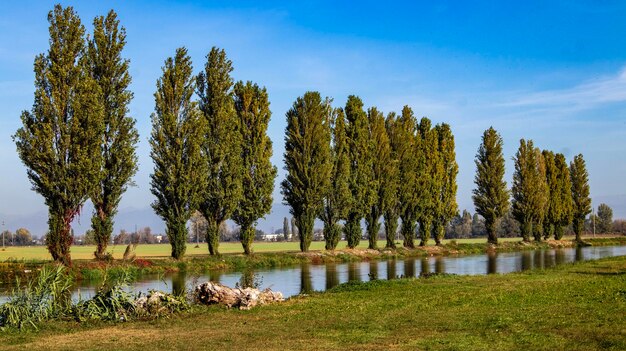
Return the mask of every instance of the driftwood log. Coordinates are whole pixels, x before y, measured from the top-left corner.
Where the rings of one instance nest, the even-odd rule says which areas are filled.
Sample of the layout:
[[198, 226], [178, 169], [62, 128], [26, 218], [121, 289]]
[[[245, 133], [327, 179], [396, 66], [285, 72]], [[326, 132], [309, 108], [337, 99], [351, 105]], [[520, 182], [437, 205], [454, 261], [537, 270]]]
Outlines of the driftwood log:
[[276, 292], [266, 289], [262, 291], [254, 288], [232, 288], [213, 282], [207, 282], [196, 286], [194, 293], [194, 297], [197, 302], [208, 305], [215, 304], [220, 304], [225, 305], [230, 308], [233, 307], [243, 310], [248, 310], [258, 305], [261, 305], [284, 301], [283, 296], [281, 292]]

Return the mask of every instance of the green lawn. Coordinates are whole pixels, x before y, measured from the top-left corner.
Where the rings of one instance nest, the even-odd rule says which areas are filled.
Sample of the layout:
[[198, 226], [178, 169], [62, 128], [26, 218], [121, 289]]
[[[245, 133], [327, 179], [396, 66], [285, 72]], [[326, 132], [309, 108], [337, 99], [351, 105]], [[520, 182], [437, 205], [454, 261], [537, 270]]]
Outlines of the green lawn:
[[[33, 246], [31, 247], [6, 247], [5, 251], [0, 251], [0, 261], [13, 260], [52, 260], [45, 246]], [[270, 252], [299, 251], [299, 242], [255, 242], [253, 245], [254, 252]], [[148, 257], [152, 258], [163, 257], [170, 257], [171, 249], [169, 244], [138, 245], [136, 252], [138, 257]], [[95, 246], [80, 246], [76, 245], [71, 248], [72, 259], [92, 259]], [[226, 242], [220, 244], [220, 251], [223, 254], [236, 253], [243, 253], [241, 244], [237, 242]], [[207, 255], [208, 251], [206, 244], [202, 244], [197, 249], [195, 244], [187, 244], [186, 256]], [[118, 245], [116, 246], [110, 246], [108, 251], [112, 252], [115, 258], [122, 258], [126, 245]], [[462, 239], [456, 241], [460, 243], [486, 243], [486, 238], [480, 238], [476, 239]], [[324, 242], [318, 241], [311, 244], [311, 250], [324, 250]], [[367, 240], [361, 240], [359, 248], [367, 248], [368, 244]], [[520, 241], [520, 238], [502, 238], [501, 241]], [[339, 243], [338, 249], [346, 247], [346, 242], [344, 241]], [[379, 247], [384, 247], [386, 241], [382, 240], [378, 242]], [[434, 241], [430, 240], [430, 245], [434, 245]], [[444, 243], [448, 241], [444, 239]]]
[[615, 257], [601, 260], [561, 266], [554, 269], [504, 275], [474, 276], [439, 276], [423, 279], [411, 279], [342, 285], [328, 292], [289, 300], [285, 303], [257, 308], [250, 311], [227, 310], [219, 307], [196, 307], [191, 313], [160, 320], [114, 324], [80, 324], [68, 321], [45, 324], [39, 332], [10, 332], [0, 335], [2, 349], [46, 350], [59, 349], [69, 350], [202, 349], [277, 350], [555, 350], [626, 350], [626, 257]]

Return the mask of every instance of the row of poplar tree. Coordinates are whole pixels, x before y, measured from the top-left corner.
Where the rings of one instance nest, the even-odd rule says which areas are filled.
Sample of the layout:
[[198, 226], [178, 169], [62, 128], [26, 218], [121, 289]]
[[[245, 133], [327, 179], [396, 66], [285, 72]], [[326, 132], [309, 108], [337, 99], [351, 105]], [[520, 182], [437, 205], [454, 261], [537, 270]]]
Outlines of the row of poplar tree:
[[[67, 264], [71, 264], [70, 247], [73, 240], [71, 224], [85, 202], [90, 198], [94, 205], [92, 226], [97, 244], [96, 258], [107, 258], [106, 248], [110, 240], [118, 204], [137, 170], [136, 145], [139, 139], [134, 119], [128, 116], [128, 106], [133, 96], [130, 90], [129, 61], [121, 56], [126, 42], [125, 28], [121, 27], [114, 11], [94, 19], [93, 36], [87, 36], [79, 18], [72, 8], [56, 5], [48, 15], [50, 39], [48, 52], [35, 58], [35, 99], [32, 109], [21, 114], [23, 125], [14, 136], [20, 158], [26, 166], [33, 189], [42, 195], [49, 210], [49, 231], [45, 240], [53, 259]], [[188, 221], [195, 210], [201, 211], [208, 223], [207, 240], [211, 254], [218, 254], [219, 226], [231, 217], [240, 227], [242, 244], [246, 253], [250, 253], [257, 220], [271, 210], [276, 167], [271, 164], [272, 144], [266, 132], [271, 115], [267, 91], [252, 82], [234, 82], [230, 76], [233, 67], [222, 49], [212, 48], [202, 72], [194, 74], [191, 60], [185, 48], [178, 48], [174, 56], [166, 60], [157, 84], [150, 142], [154, 171], [151, 175], [151, 191], [157, 199], [151, 206], [165, 222], [173, 258], [180, 258], [184, 255]]]
[[475, 162], [477, 169], [475, 180], [476, 187], [473, 191], [473, 199], [477, 213], [484, 218], [489, 243], [497, 243], [496, 229], [498, 220], [510, 210], [512, 215], [520, 224], [523, 241], [529, 241], [532, 235], [537, 242], [552, 236], [559, 241], [562, 237], [564, 228], [572, 223], [577, 242], [581, 242], [581, 234], [586, 216], [591, 212], [591, 203], [586, 166], [582, 154], [575, 156], [568, 167], [565, 155], [547, 150], [541, 150], [533, 145], [533, 141], [521, 139], [519, 148], [513, 159], [515, 167], [512, 187], [510, 192], [504, 179], [505, 162], [502, 152], [503, 139], [494, 128], [490, 128], [484, 132]]
[[[455, 146], [451, 128], [444, 123], [433, 126], [428, 118], [417, 119], [407, 105], [399, 116], [392, 112], [386, 116], [374, 107], [365, 110], [359, 97], [349, 96], [344, 108], [332, 108], [332, 100], [309, 91], [297, 99], [287, 114], [284, 161], [287, 175], [281, 186], [285, 204], [289, 205], [299, 231], [302, 251], [308, 251], [316, 218], [323, 221], [326, 249], [335, 249], [343, 231], [350, 248], [357, 247], [362, 236], [361, 221], [365, 220], [370, 248], [376, 248], [376, 239], [383, 217], [388, 247], [394, 247], [399, 222], [405, 247], [413, 247], [418, 232], [423, 246], [432, 235], [440, 245], [447, 223], [457, 214]], [[49, 231], [45, 241], [54, 260], [70, 265], [71, 223], [88, 198], [95, 204], [92, 225], [97, 246], [95, 257], [105, 259], [119, 202], [137, 170], [136, 145], [139, 137], [128, 107], [133, 96], [130, 90], [129, 61], [121, 56], [127, 36], [114, 11], [93, 20], [93, 36], [87, 36], [79, 18], [72, 8], [58, 5], [49, 14], [50, 49], [35, 58], [35, 100], [31, 110], [22, 112], [23, 127], [13, 136], [34, 190], [42, 195], [49, 210]], [[271, 163], [272, 144], [266, 130], [271, 116], [267, 90], [251, 82], [232, 81], [232, 64], [223, 50], [212, 48], [201, 72], [195, 75], [187, 50], [179, 47], [174, 56], [166, 60], [157, 84], [150, 142], [154, 171], [151, 175], [151, 191], [157, 199], [151, 206], [165, 222], [173, 258], [184, 256], [188, 219], [198, 209], [208, 221], [207, 240], [211, 255], [219, 254], [219, 227], [230, 218], [239, 225], [244, 252], [250, 254], [257, 220], [270, 212], [276, 169]], [[524, 140], [518, 153], [513, 188], [513, 210], [526, 235], [559, 231], [564, 222], [580, 217], [577, 200], [585, 190], [574, 190], [579, 182], [588, 188], [582, 156], [576, 157], [567, 174], [562, 155], [540, 152]], [[491, 128], [485, 132], [476, 162], [478, 168], [474, 198], [477, 210], [485, 219], [490, 242], [495, 242], [495, 222], [508, 210], [509, 194], [505, 184], [501, 137]], [[571, 197], [566, 198], [565, 183], [571, 181]]]

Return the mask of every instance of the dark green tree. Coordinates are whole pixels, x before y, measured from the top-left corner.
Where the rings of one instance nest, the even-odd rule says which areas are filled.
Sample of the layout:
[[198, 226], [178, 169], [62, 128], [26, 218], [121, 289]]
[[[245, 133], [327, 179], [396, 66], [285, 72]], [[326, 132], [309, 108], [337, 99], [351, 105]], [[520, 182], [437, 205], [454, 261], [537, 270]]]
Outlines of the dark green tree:
[[48, 249], [54, 260], [67, 265], [71, 264], [70, 247], [73, 241], [71, 223], [96, 185], [101, 165], [100, 145], [103, 127], [103, 113], [100, 88], [91, 75], [88, 58], [84, 54], [86, 50], [85, 30], [73, 8], [56, 5], [48, 15], [50, 40], [48, 53], [36, 56], [34, 64], [35, 80], [35, 98], [31, 111], [22, 111], [21, 118], [23, 125], [13, 137], [20, 158], [27, 168], [27, 174], [34, 191], [43, 196], [49, 214], [48, 223], [49, 229], [46, 239]]
[[90, 197], [94, 206], [94, 213], [91, 220], [94, 237], [97, 247], [94, 253], [96, 258], [103, 258], [113, 230], [113, 219], [117, 212], [119, 203], [123, 194], [132, 183], [131, 179], [137, 171], [137, 164], [136, 147], [139, 137], [135, 125], [136, 121], [132, 117], [128, 116], [129, 106], [134, 94], [128, 90], [131, 80], [129, 69], [129, 60], [122, 58], [122, 52], [126, 43], [126, 33], [125, 28], [119, 26], [119, 21], [115, 12], [111, 10], [106, 17], [101, 16], [94, 19], [94, 34], [88, 45], [87, 55], [89, 59], [91, 74], [99, 86], [102, 93], [100, 97], [104, 112], [104, 126], [100, 147], [102, 158], [102, 162], [97, 186], [93, 190]]
[[289, 240], [290, 234], [290, 229], [289, 222], [287, 218], [288, 217], [284, 217], [283, 224], [283, 232], [284, 240], [287, 241]]
[[509, 192], [504, 178], [505, 172], [505, 162], [502, 151], [503, 142], [501, 136], [492, 126], [483, 133], [482, 142], [479, 148], [476, 156], [475, 163], [477, 169], [474, 181], [476, 185], [472, 197], [477, 213], [485, 219], [485, 225], [488, 236], [488, 242], [492, 244], [497, 244], [497, 222], [507, 211], [509, 207]]
[[273, 198], [274, 180], [277, 173], [276, 167], [272, 165], [270, 159], [272, 155], [272, 143], [267, 134], [267, 129], [271, 114], [267, 90], [249, 81], [245, 83], [239, 81], [234, 85], [235, 108], [239, 122], [242, 144], [241, 148], [242, 172], [242, 196], [233, 215], [234, 221], [240, 226], [242, 247], [247, 255], [252, 253], [251, 245], [254, 239], [256, 222], [259, 218], [263, 217], [271, 211]]
[[208, 55], [204, 70], [196, 78], [196, 91], [199, 98], [199, 107], [205, 120], [206, 126], [202, 148], [204, 158], [208, 172], [204, 175], [206, 186], [203, 192], [200, 204], [200, 210], [207, 220], [206, 240], [211, 255], [219, 255], [219, 229], [222, 223], [231, 217], [242, 195], [241, 176], [242, 171], [241, 152], [241, 134], [239, 130], [239, 120], [235, 110], [232, 92], [233, 81], [230, 75], [233, 69], [231, 61], [227, 58], [224, 50], [213, 47]]
[[597, 217], [597, 229], [599, 233], [609, 233], [612, 231], [613, 217], [613, 211], [611, 207], [604, 203], [603, 203], [598, 206]]
[[296, 221], [294, 217], [291, 217], [290, 224], [291, 222], [291, 228], [292, 240], [295, 240], [298, 236], [298, 229], [296, 223]]
[[578, 154], [570, 164], [570, 170], [571, 186], [573, 206], [572, 216], [573, 220], [573, 229], [578, 243], [582, 242], [581, 234], [584, 227], [584, 222], [586, 217], [591, 211], [591, 207], [590, 190], [588, 182], [588, 175], [585, 162], [582, 154]]
[[397, 125], [397, 120], [396, 113], [389, 113], [385, 121], [385, 126], [390, 147], [389, 161], [386, 169], [387, 173], [383, 180], [384, 194], [384, 216], [386, 243], [386, 248], [396, 248], [395, 241], [396, 233], [398, 229], [398, 222], [400, 214], [400, 204], [398, 191], [400, 178], [399, 167], [399, 159], [398, 150], [401, 149], [396, 131]]
[[350, 166], [350, 176], [349, 185], [352, 196], [350, 209], [349, 209], [344, 229], [348, 248], [354, 248], [358, 245], [362, 235], [361, 221], [369, 210], [374, 198], [374, 192], [372, 188], [371, 175], [371, 168], [372, 161], [367, 114], [363, 109], [363, 104], [360, 98], [353, 95], [348, 97], [345, 109], [346, 123], [346, 134], [348, 143]]
[[417, 186], [415, 190], [418, 194], [417, 210], [420, 236], [420, 246], [426, 246], [430, 237], [436, 208], [440, 199], [438, 197], [443, 179], [443, 171], [442, 162], [439, 151], [437, 131], [433, 128], [431, 128], [432, 124], [428, 118], [423, 117], [418, 125], [417, 142]]
[[416, 134], [417, 122], [410, 107], [405, 106], [402, 111], [401, 115], [395, 124], [394, 133], [396, 141], [396, 153], [398, 158], [399, 178], [398, 197], [400, 205], [401, 233], [404, 239], [403, 246], [409, 248], [415, 248], [414, 240], [418, 215], [418, 207], [419, 195], [416, 190], [418, 185], [418, 158], [421, 157], [419, 153], [418, 142]]
[[330, 183], [323, 200], [323, 210], [320, 217], [324, 224], [323, 230], [325, 242], [325, 248], [328, 250], [335, 250], [341, 237], [341, 228], [338, 222], [346, 217], [352, 197], [349, 186], [349, 175], [350, 169], [348, 143], [345, 128], [345, 117], [342, 109], [338, 109], [333, 110], [331, 125], [332, 123], [332, 140], [331, 157], [332, 167]]
[[515, 170], [513, 180], [512, 192], [513, 198], [512, 213], [515, 218], [520, 224], [522, 237], [524, 241], [529, 241], [531, 235], [534, 235], [536, 241], [541, 241], [541, 231], [543, 219], [548, 198], [547, 194], [548, 190], [543, 157], [539, 149], [534, 147], [532, 140], [527, 140], [521, 139], [519, 148], [514, 158], [515, 166]]
[[172, 258], [181, 259], [186, 251], [187, 222], [200, 203], [202, 190], [206, 188], [206, 164], [201, 152], [206, 124], [197, 107], [197, 103], [191, 100], [194, 90], [194, 79], [191, 59], [184, 48], [178, 48], [174, 58], [168, 57], [162, 70], [164, 74], [157, 80], [157, 90], [155, 94], [155, 111], [152, 115], [152, 131], [150, 141], [152, 158], [155, 165], [154, 172], [151, 176], [151, 191], [157, 199], [152, 205], [155, 211], [165, 222], [167, 235], [172, 248]]
[[568, 226], [572, 222], [573, 210], [573, 204], [571, 186], [570, 172], [564, 155], [559, 153], [555, 155], [555, 159], [556, 185], [551, 189], [551, 197], [553, 190], [556, 194], [555, 197], [557, 197], [558, 211], [554, 211], [557, 215], [554, 224], [554, 238], [559, 241], [563, 236], [564, 231], [563, 228]]
[[300, 248], [302, 252], [307, 252], [312, 241], [314, 221], [319, 214], [323, 212], [324, 198], [328, 192], [331, 185], [332, 163], [330, 146], [331, 140], [330, 116], [332, 112], [329, 99], [323, 100], [318, 92], [306, 92], [303, 97], [298, 97], [290, 110], [286, 112], [287, 124], [285, 135], [285, 147], [284, 160], [287, 173], [286, 179], [282, 183], [282, 192], [285, 204], [290, 206], [290, 212], [294, 217], [300, 231]]
[[389, 175], [390, 171], [394, 166], [391, 160], [391, 150], [389, 138], [386, 131], [385, 118], [383, 114], [374, 107], [368, 109], [368, 118], [371, 161], [371, 167], [370, 182], [373, 193], [372, 202], [369, 209], [366, 214], [365, 218], [369, 241], [368, 249], [377, 249], [377, 239], [380, 228], [380, 218], [385, 213], [386, 205], [391, 202], [390, 197], [396, 197], [395, 189], [386, 187], [386, 179]]
[[456, 199], [458, 166], [456, 160], [454, 137], [448, 124], [443, 123], [436, 126], [435, 128], [438, 139], [438, 155], [441, 166], [437, 170], [439, 172], [439, 187], [436, 192], [437, 195], [435, 204], [434, 225], [433, 231], [435, 236], [436, 245], [441, 245], [443, 239], [445, 234], [445, 228], [454, 216], [458, 215], [458, 207]]
[[548, 200], [546, 206], [545, 217], [543, 223], [543, 231], [544, 239], [554, 236], [555, 229], [558, 224], [560, 205], [560, 199], [557, 187], [558, 185], [558, 170], [556, 169], [555, 154], [551, 151], [547, 150], [543, 150], [542, 153], [545, 166], [546, 179], [548, 192], [547, 191]]

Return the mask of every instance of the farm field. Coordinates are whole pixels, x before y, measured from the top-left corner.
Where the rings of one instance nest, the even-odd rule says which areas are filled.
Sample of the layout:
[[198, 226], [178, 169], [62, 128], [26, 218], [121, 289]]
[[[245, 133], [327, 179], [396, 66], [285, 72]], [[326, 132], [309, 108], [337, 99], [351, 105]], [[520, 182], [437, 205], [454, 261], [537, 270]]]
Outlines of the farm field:
[[[8, 246], [4, 251], [0, 250], [0, 261], [13, 260], [52, 260], [45, 246], [31, 246], [21, 247], [17, 246], [13, 247]], [[292, 242], [255, 242], [253, 245], [254, 252], [299, 252], [299, 242], [294, 241]], [[165, 258], [170, 258], [171, 246], [168, 244], [143, 244], [137, 246], [136, 253], [137, 257], [156, 258], [162, 257]], [[72, 259], [77, 260], [81, 260], [92, 259], [95, 246], [88, 245], [82, 246], [76, 245], [71, 248]], [[225, 242], [220, 244], [219, 251], [223, 254], [243, 254], [242, 245], [238, 242]], [[195, 244], [188, 242], [185, 257], [208, 255], [208, 250], [206, 244], [201, 244], [197, 249]], [[108, 249], [116, 259], [122, 258], [127, 245], [111, 245]], [[468, 244], [487, 243], [486, 238], [474, 238], [470, 239], [456, 239], [458, 243]], [[324, 250], [324, 241], [316, 241], [311, 244], [310, 250]], [[520, 238], [501, 238], [500, 241], [505, 242], [513, 242], [520, 241]], [[361, 240], [358, 247], [363, 249], [367, 248], [368, 244], [367, 240]], [[346, 248], [346, 241], [339, 242], [338, 249]], [[385, 244], [385, 240], [380, 240], [377, 245], [382, 248]], [[434, 246], [434, 240], [430, 240], [429, 244]], [[565, 240], [572, 239], [566, 236]], [[450, 240], [444, 240], [445, 244]], [[403, 245], [400, 240], [399, 246]]]

